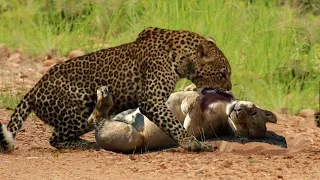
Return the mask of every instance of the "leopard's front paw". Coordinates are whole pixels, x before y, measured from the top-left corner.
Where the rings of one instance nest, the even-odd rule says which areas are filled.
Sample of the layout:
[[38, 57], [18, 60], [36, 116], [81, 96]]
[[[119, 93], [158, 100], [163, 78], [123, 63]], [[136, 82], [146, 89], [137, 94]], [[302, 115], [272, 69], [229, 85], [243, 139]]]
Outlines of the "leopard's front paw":
[[194, 137], [192, 136], [193, 137], [184, 140], [180, 143], [181, 147], [182, 147], [187, 150], [189, 151], [198, 152], [213, 151], [213, 147], [202, 142], [201, 142]]

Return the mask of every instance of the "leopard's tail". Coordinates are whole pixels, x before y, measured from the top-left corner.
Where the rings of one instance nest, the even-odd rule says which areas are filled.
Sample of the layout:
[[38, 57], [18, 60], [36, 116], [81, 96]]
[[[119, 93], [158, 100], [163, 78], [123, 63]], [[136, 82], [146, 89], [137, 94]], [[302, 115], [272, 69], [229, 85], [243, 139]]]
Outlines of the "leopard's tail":
[[0, 123], [0, 152], [7, 153], [14, 151], [14, 138], [18, 132], [23, 126], [25, 120], [32, 110], [32, 103], [31, 92], [27, 93], [18, 105], [14, 111], [9, 122], [7, 128], [4, 124]]
[[4, 124], [0, 123], [0, 152], [6, 153], [11, 152], [14, 150], [14, 140], [13, 136], [11, 132], [7, 130], [6, 126]]

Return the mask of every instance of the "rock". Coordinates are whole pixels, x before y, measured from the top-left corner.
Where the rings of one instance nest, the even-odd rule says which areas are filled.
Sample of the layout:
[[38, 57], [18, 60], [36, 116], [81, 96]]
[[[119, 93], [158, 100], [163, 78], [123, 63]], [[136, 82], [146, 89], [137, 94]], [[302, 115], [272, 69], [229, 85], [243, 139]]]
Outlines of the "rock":
[[15, 68], [17, 68], [21, 65], [18, 63], [11, 63], [11, 66]]
[[74, 50], [70, 52], [68, 58], [70, 59], [81, 56], [85, 55], [85, 52], [80, 50]]
[[29, 76], [25, 74], [20, 72], [18, 75], [20, 76], [18, 77], [24, 79], [28, 77]]
[[295, 127], [299, 127], [300, 121], [300, 119], [293, 119], [293, 121], [292, 126]]
[[299, 116], [305, 118], [309, 117], [313, 117], [316, 112], [315, 110], [311, 109], [304, 109], [299, 112]]
[[59, 57], [55, 58], [55, 59], [57, 63], [61, 63], [67, 60], [67, 58], [63, 57]]
[[288, 114], [288, 108], [286, 107], [281, 107], [278, 111], [279, 114]]
[[223, 162], [223, 166], [226, 168], [230, 168], [232, 165], [233, 164], [231, 160], [226, 160]]
[[31, 59], [36, 62], [41, 62], [47, 58], [46, 56], [38, 56]]
[[0, 44], [0, 60], [4, 58], [8, 58], [10, 55], [10, 51], [8, 47], [3, 44]]
[[22, 59], [22, 55], [18, 53], [15, 53], [11, 55], [8, 59], [9, 62], [16, 63], [18, 64], [21, 63]]
[[56, 64], [56, 61], [52, 59], [47, 59], [49, 60], [44, 61], [44, 65], [43, 63], [44, 67], [50, 67], [55, 64]]
[[43, 75], [51, 68], [49, 67], [46, 67], [42, 68], [39, 72]]
[[13, 52], [19, 54], [22, 56], [23, 52], [23, 48], [21, 47], [17, 49]]
[[308, 144], [314, 144], [314, 140], [309, 136], [305, 134], [300, 133], [296, 135], [291, 141], [289, 146], [290, 150], [290, 151], [294, 152], [298, 152], [302, 150], [306, 147], [307, 147]]

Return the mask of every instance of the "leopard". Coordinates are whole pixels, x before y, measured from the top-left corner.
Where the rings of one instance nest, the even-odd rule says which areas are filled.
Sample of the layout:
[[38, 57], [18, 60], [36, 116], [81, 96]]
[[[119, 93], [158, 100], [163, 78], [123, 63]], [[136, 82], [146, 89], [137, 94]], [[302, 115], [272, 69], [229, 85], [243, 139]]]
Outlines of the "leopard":
[[118, 46], [103, 49], [70, 59], [55, 65], [48, 70], [29, 92], [27, 92], [15, 109], [7, 126], [0, 124], [0, 138], [1, 152], [8, 153], [14, 151], [14, 139], [30, 113], [32, 112], [42, 121], [54, 129], [48, 143], [56, 149], [99, 149], [97, 142], [92, 142], [79, 137], [95, 129], [86, 121], [95, 108], [97, 95], [96, 91], [98, 87], [106, 86], [114, 99], [114, 104], [110, 112], [115, 114], [127, 109], [139, 107], [141, 112], [178, 143], [183, 148], [189, 151], [211, 151], [212, 147], [198, 140], [187, 132], [166, 106], [165, 102], [173, 91], [179, 79], [186, 78], [190, 80], [201, 89], [210, 89], [219, 88], [231, 91], [232, 86], [231, 79], [231, 67], [229, 61], [213, 40], [187, 30], [174, 30], [155, 27], [148, 27], [140, 32], [135, 40]]

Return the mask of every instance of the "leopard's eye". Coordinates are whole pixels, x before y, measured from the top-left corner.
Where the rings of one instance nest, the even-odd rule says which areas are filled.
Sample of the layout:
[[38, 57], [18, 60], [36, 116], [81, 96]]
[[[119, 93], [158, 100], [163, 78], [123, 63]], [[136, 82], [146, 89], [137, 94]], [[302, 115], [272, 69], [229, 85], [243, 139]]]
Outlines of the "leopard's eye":
[[220, 73], [220, 77], [225, 78], [226, 78], [226, 73]]
[[222, 68], [222, 70], [221, 68], [219, 73], [220, 77], [225, 78], [226, 78], [227, 74], [227, 69], [226, 68]]

